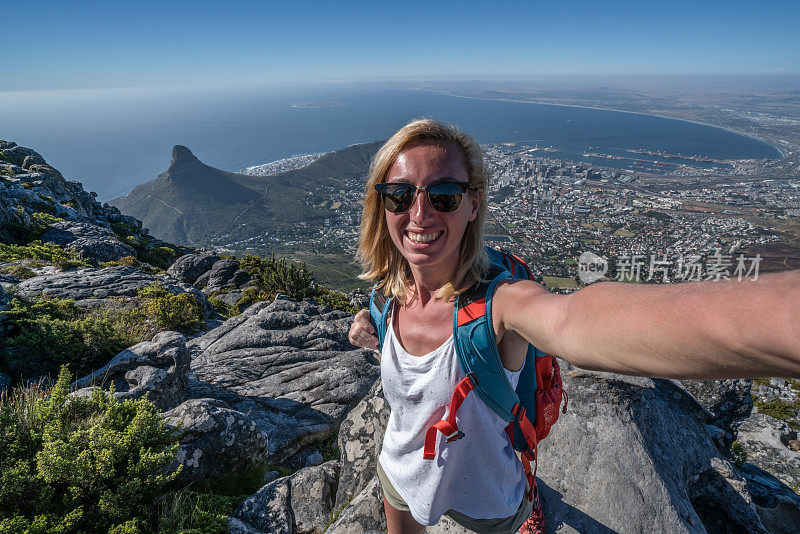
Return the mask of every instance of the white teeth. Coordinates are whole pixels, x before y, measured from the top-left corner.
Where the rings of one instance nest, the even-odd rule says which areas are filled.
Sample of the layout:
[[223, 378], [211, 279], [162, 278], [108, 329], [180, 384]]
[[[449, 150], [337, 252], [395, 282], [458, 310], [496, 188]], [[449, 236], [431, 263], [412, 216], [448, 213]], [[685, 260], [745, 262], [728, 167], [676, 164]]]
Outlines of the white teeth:
[[406, 234], [411, 241], [422, 243], [426, 243], [431, 241], [438, 237], [439, 233], [427, 234], [419, 234], [408, 232]]

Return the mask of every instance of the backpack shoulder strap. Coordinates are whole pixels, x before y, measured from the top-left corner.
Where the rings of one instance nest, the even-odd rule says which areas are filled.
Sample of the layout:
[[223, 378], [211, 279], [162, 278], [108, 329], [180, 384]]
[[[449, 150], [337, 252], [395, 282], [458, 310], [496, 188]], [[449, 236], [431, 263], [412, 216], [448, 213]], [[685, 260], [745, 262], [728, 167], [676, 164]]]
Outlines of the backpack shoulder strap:
[[476, 393], [496, 414], [508, 422], [514, 420], [513, 408], [519, 401], [518, 395], [507, 379], [497, 347], [491, 317], [491, 306], [492, 296], [498, 282], [511, 276], [503, 265], [496, 264], [490, 255], [491, 264], [486, 280], [478, 283], [469, 290], [457, 296], [454, 311], [454, 334], [459, 362], [465, 374], [472, 379]]
[[379, 349], [382, 350], [383, 345], [387, 329], [387, 317], [392, 307], [393, 297], [386, 299], [382, 293], [375, 287], [373, 287], [370, 294], [369, 304], [370, 320], [379, 340]]

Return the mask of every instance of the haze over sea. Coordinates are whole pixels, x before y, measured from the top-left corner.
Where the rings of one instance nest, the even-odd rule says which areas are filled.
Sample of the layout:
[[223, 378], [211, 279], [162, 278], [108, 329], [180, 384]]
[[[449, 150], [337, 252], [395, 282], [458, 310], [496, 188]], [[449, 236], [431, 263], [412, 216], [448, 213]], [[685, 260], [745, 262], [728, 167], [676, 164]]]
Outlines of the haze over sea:
[[187, 145], [205, 164], [231, 171], [299, 154], [332, 151], [352, 144], [384, 139], [412, 118], [429, 117], [454, 123], [483, 143], [519, 142], [554, 147], [562, 151], [542, 156], [587, 161], [604, 166], [626, 165], [616, 160], [594, 160], [581, 156], [591, 146], [595, 152], [622, 154], [628, 147], [718, 158], [778, 158], [779, 151], [763, 142], [714, 127], [644, 115], [591, 109], [463, 98], [414, 89], [402, 90], [362, 85], [320, 84], [251, 89], [222, 90], [128, 89], [0, 93], [0, 137], [37, 150], [68, 179], [80, 180], [86, 189], [97, 192], [102, 202], [128, 193], [139, 184], [153, 179], [169, 165], [173, 144]]

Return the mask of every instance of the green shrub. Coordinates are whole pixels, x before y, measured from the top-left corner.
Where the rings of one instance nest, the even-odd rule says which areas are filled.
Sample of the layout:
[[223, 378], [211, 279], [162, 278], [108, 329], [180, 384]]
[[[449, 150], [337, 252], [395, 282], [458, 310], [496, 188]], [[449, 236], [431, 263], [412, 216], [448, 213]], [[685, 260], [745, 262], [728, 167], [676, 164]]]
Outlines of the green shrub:
[[101, 263], [100, 266], [105, 267], [124, 266], [139, 267], [141, 264], [137, 258], [133, 256], [126, 256], [119, 259]]
[[0, 242], [0, 261], [10, 262], [25, 259], [35, 259], [47, 261], [58, 266], [63, 270], [75, 267], [90, 267], [88, 263], [82, 260], [71, 250], [64, 249], [53, 243], [45, 243], [37, 240], [24, 245], [4, 244]]
[[240, 262], [241, 268], [248, 272], [254, 280], [257, 288], [270, 295], [280, 292], [296, 300], [300, 300], [304, 298], [314, 296], [315, 290], [313, 285], [314, 279], [313, 273], [308, 269], [305, 263], [297, 264], [284, 258], [275, 259], [274, 255], [269, 258], [263, 258], [253, 255], [246, 255]]
[[335, 309], [344, 311], [351, 314], [356, 314], [361, 309], [357, 306], [352, 305], [347, 297], [343, 294], [329, 289], [322, 286], [316, 286], [317, 291], [313, 298], [319, 303], [327, 305]]
[[134, 231], [129, 226], [119, 223], [112, 223], [112, 228], [118, 236], [121, 241], [131, 246], [135, 249], [137, 259], [141, 262], [145, 262], [161, 269], [166, 269], [180, 256], [190, 250], [184, 247], [167, 246], [162, 242], [148, 235], [138, 236], [125, 233], [129, 230]]
[[235, 305], [236, 309], [244, 309], [257, 302], [266, 301], [275, 297], [265, 291], [255, 287], [249, 287], [244, 290], [242, 295]]
[[239, 310], [236, 306], [228, 304], [222, 300], [214, 296], [209, 298], [209, 302], [215, 311], [221, 315], [226, 318], [230, 318], [240, 314]]
[[193, 331], [202, 326], [203, 310], [193, 295], [189, 293], [173, 294], [169, 292], [162, 286], [156, 283], [146, 287], [138, 291], [138, 296], [147, 299], [145, 307], [147, 316], [155, 323], [157, 330], [182, 330]]
[[137, 308], [130, 311], [88, 310], [77, 307], [72, 300], [52, 299], [41, 299], [32, 301], [12, 299], [9, 310], [0, 313], [5, 315], [10, 332], [1, 349], [5, 366], [21, 376], [30, 376], [55, 373], [61, 365], [68, 364], [75, 373], [82, 376], [103, 365], [112, 357], [124, 349], [152, 336], [142, 311]]
[[155, 406], [146, 399], [117, 401], [113, 396], [96, 388], [90, 397], [67, 400], [71, 376], [63, 366], [56, 383], [49, 393], [35, 387], [16, 391], [0, 400], [0, 434], [4, 445], [0, 450], [0, 532], [57, 532], [70, 533], [143, 532], [151, 524], [154, 505], [168, 483], [174, 480], [180, 470], [167, 471], [178, 450], [177, 437], [161, 419]]
[[742, 444], [738, 441], [734, 441], [731, 445], [730, 450], [730, 456], [733, 463], [739, 468], [747, 459], [747, 452]]
[[316, 284], [313, 273], [304, 263], [298, 264], [290, 261], [285, 258], [275, 259], [274, 255], [269, 258], [263, 258], [253, 255], [247, 255], [240, 260], [241, 268], [248, 272], [255, 283], [255, 287], [247, 289], [237, 305], [240, 309], [259, 301], [270, 300], [278, 293], [283, 293], [293, 299], [313, 298], [319, 303], [354, 314], [358, 312], [359, 308], [351, 304], [345, 295]]

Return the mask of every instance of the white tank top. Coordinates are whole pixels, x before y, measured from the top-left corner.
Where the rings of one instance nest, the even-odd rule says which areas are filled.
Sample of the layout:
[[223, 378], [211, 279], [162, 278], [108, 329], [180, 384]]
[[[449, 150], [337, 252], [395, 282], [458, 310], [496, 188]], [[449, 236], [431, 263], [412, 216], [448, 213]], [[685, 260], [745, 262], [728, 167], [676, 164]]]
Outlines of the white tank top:
[[[381, 357], [381, 375], [384, 393], [391, 409], [379, 462], [391, 484], [408, 505], [412, 515], [417, 522], [427, 526], [436, 524], [444, 512], [454, 510], [475, 519], [506, 518], [517, 511], [525, 490], [525, 478], [522, 466], [505, 431], [507, 423], [493, 412], [473, 391], [467, 396], [456, 415], [458, 427], [466, 436], [448, 444], [442, 433], [437, 431], [436, 459], [423, 460], [425, 433], [433, 423], [448, 416], [450, 401], [456, 386], [464, 376], [457, 360], [453, 336], [431, 353], [419, 357], [409, 354], [398, 341], [390, 318]], [[506, 374], [513, 387], [517, 385], [520, 373], [506, 370]]]

